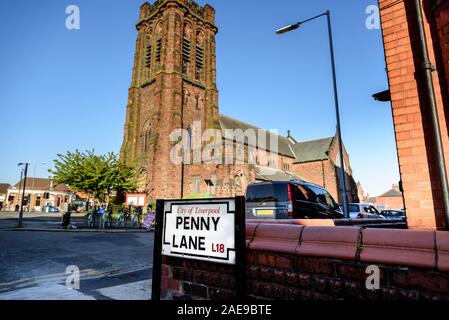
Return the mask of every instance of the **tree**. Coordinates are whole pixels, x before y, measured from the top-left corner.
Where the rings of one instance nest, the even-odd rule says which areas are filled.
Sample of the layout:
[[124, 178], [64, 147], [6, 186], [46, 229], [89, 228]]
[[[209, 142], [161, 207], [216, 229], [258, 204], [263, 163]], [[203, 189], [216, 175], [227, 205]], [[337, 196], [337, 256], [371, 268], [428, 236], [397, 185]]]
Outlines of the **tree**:
[[134, 191], [137, 187], [136, 170], [134, 166], [128, 165], [121, 161], [115, 153], [111, 152], [104, 155], [95, 155], [94, 151], [79, 152], [77, 149], [74, 153], [69, 151], [64, 155], [58, 153], [58, 159], [54, 160], [55, 165], [53, 170], [49, 170], [53, 175], [54, 182], [59, 183], [63, 183], [69, 186], [75, 191], [84, 193], [93, 198], [97, 204], [103, 203], [107, 203], [112, 192], [124, 193]]

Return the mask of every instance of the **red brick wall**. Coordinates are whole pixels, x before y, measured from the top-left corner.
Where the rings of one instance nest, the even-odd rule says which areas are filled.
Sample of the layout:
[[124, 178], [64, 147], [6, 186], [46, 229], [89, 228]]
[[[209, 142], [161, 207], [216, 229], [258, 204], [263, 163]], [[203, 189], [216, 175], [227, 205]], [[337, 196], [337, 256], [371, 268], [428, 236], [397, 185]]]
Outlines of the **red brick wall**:
[[[248, 223], [246, 232], [247, 244], [247, 293], [249, 297], [257, 299], [283, 299], [306, 300], [335, 299], [369, 299], [408, 300], [428, 299], [435, 300], [449, 300], [449, 233], [445, 232], [405, 230], [367, 229], [352, 227], [318, 227], [297, 225], [263, 224]], [[163, 257], [161, 299], [235, 299], [235, 280], [231, 266], [177, 258]], [[366, 268], [372, 265], [378, 266], [380, 273], [380, 288], [376, 290], [368, 290], [365, 285], [367, 277]]]
[[381, 206], [384, 210], [393, 209], [404, 209], [404, 205], [403, 198], [401, 197], [377, 197], [374, 204], [377, 207]]
[[[420, 71], [422, 60], [419, 51], [418, 35], [416, 17], [413, 1], [379, 0], [381, 12], [382, 27], [387, 69], [392, 101], [392, 109], [400, 170], [404, 193], [405, 204], [410, 228], [444, 228], [444, 218], [438, 176], [435, 163], [435, 155], [429, 112], [424, 90], [425, 86]], [[441, 130], [445, 151], [448, 147], [448, 135], [446, 121], [446, 113], [443, 107], [443, 100], [440, 88], [440, 78], [443, 74], [443, 70], [438, 70], [433, 73]], [[433, 17], [429, 12], [428, 2], [424, 1], [424, 17], [431, 62], [435, 63], [436, 59], [433, 42], [435, 38], [431, 32]], [[449, 156], [446, 150], [446, 161], [448, 164]]]
[[445, 84], [447, 89], [446, 92], [449, 92], [449, 0], [442, 0], [438, 6], [435, 10], [435, 15], [436, 27], [438, 34], [439, 41], [439, 45], [441, 52], [441, 63], [444, 70], [445, 76]]
[[[324, 187], [325, 189], [329, 191], [332, 196], [337, 202], [342, 203], [340, 192], [340, 184], [337, 172], [341, 169], [335, 165], [339, 162], [338, 138], [335, 138], [332, 143], [329, 154], [328, 159], [302, 163], [293, 164], [291, 171], [299, 175], [308, 181]], [[344, 147], [343, 146], [346, 177], [346, 185], [349, 202], [358, 202], [359, 200], [357, 196], [357, 186], [352, 174], [349, 157]]]

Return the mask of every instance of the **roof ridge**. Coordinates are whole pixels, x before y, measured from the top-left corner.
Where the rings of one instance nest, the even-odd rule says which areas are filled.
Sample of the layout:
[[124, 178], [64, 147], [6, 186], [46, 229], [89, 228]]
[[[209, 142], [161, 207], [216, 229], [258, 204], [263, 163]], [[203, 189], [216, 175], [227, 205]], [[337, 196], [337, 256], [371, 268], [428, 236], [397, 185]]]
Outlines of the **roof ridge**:
[[237, 121], [249, 126], [253, 127], [257, 129], [263, 130], [267, 132], [269, 132], [274, 135], [281, 137], [289, 141], [288, 137], [280, 134], [278, 133], [273, 133], [272, 131], [268, 130], [265, 128], [260, 127], [245, 121], [243, 121], [233, 117], [219, 113], [219, 116], [222, 116], [228, 118], [232, 120]]
[[332, 136], [328, 137], [317, 139], [308, 140], [304, 141], [298, 142], [294, 144], [295, 146], [302, 143], [307, 143], [321, 141], [327, 140], [329, 139], [333, 140], [335, 137], [336, 136]]

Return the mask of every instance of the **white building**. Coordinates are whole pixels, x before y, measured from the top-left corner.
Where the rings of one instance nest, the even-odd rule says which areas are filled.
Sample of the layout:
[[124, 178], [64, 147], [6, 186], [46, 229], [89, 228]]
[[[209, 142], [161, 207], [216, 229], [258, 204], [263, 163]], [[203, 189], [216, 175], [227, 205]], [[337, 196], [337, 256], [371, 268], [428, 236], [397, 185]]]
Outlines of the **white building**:
[[[74, 194], [67, 185], [61, 184], [54, 184], [51, 179], [39, 178], [33, 178], [31, 177], [26, 180], [24, 204], [24, 211], [41, 211], [44, 206], [48, 205], [56, 207], [61, 211], [66, 210], [68, 205], [72, 203], [76, 198], [75, 192]], [[19, 210], [23, 193], [23, 179], [15, 185], [7, 190], [7, 195], [4, 207], [4, 210], [11, 211]]]

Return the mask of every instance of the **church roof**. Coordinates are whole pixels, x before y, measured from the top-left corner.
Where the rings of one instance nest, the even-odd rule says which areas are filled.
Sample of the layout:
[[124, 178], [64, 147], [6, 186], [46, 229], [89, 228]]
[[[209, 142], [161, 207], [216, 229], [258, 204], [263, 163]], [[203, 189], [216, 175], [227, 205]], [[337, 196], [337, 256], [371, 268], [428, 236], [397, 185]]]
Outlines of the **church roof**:
[[395, 188], [393, 188], [383, 194], [379, 196], [379, 198], [382, 197], [402, 197], [402, 193], [397, 189]]
[[291, 147], [291, 143], [287, 137], [282, 136], [266, 131], [266, 142], [258, 141], [258, 137], [257, 130], [262, 129], [258, 127], [236, 119], [225, 115], [220, 114], [219, 119], [221, 128], [234, 130], [239, 129], [243, 130], [244, 132], [248, 129], [256, 130], [256, 145], [252, 147], [256, 147], [274, 152], [274, 148], [270, 144], [270, 135], [278, 138], [278, 148], [276, 151], [281, 154], [287, 156], [294, 158], [295, 156]]
[[[276, 151], [280, 154], [294, 158], [294, 163], [301, 163], [313, 161], [326, 160], [329, 158], [328, 154], [332, 144], [334, 137], [330, 137], [316, 140], [294, 143], [290, 138], [265, 131], [267, 132], [266, 139], [266, 145], [265, 149], [263, 143], [259, 144], [258, 137], [256, 137], [256, 147], [267, 150], [274, 151], [274, 149], [270, 145], [270, 134], [278, 138], [278, 148]], [[222, 129], [229, 129], [233, 130], [240, 129], [244, 131], [248, 129], [256, 130], [257, 135], [257, 130], [261, 128], [222, 114], [220, 114], [219, 119], [220, 125]]]
[[305, 181], [305, 179], [298, 175], [294, 173], [273, 168], [256, 165], [255, 164], [256, 180], [269, 181], [276, 181], [297, 180], [301, 180]]
[[293, 150], [296, 156], [294, 163], [301, 163], [320, 160], [327, 160], [329, 157], [329, 152], [334, 136], [326, 138], [315, 140], [296, 143], [293, 147]]

